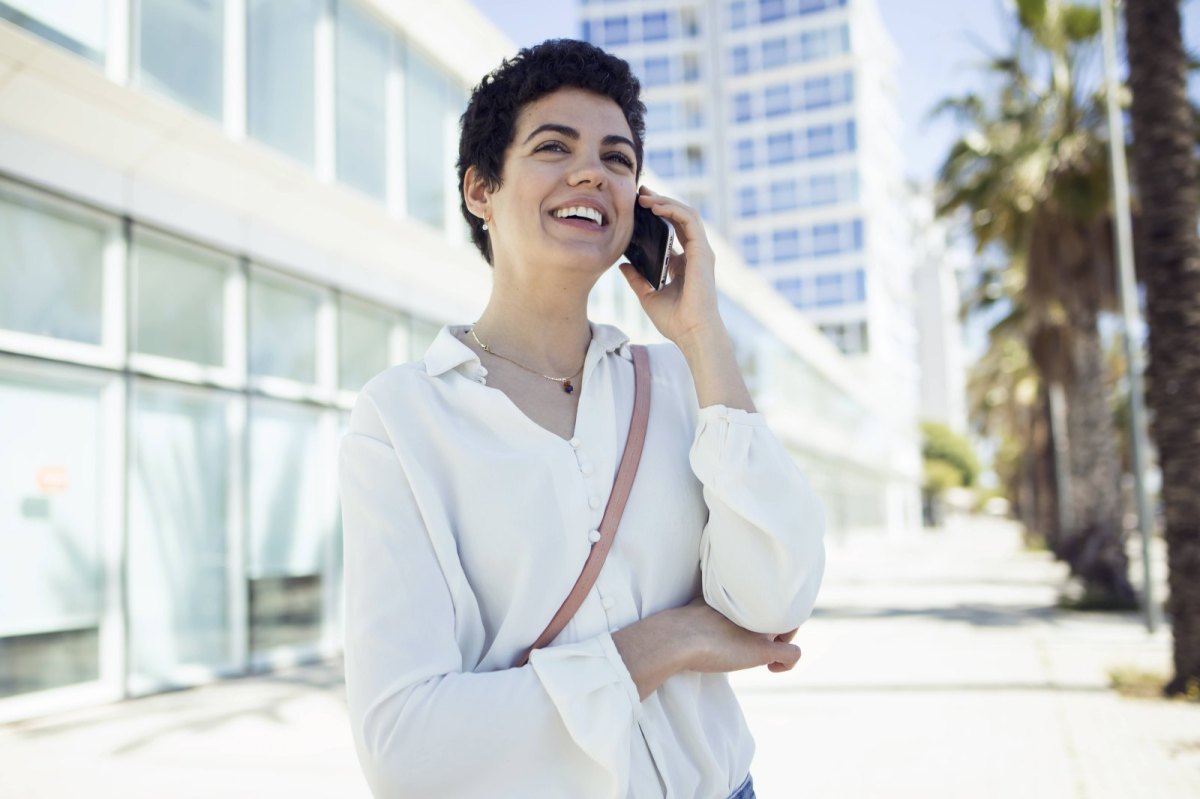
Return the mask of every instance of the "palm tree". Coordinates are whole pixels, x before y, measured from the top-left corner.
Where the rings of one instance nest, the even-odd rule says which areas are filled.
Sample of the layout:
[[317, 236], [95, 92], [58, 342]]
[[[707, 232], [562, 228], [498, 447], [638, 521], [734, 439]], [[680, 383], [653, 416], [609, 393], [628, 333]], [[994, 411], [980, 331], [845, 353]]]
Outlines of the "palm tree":
[[1188, 59], [1182, 43], [1179, 0], [1132, 0], [1126, 4], [1127, 43], [1132, 104], [1133, 158], [1140, 212], [1138, 235], [1150, 333], [1149, 399], [1155, 414], [1153, 432], [1160, 462], [1169, 570], [1169, 601], [1174, 643], [1174, 675], [1166, 687], [1168, 695], [1200, 690], [1200, 240], [1196, 234], [1200, 207], [1197, 198], [1196, 122], [1186, 94]]
[[992, 103], [977, 95], [946, 101], [942, 107], [956, 111], [970, 131], [952, 147], [940, 173], [939, 213], [950, 214], [966, 209], [979, 251], [1001, 248], [1011, 260], [1013, 313], [1002, 324], [1019, 329], [1050, 398], [1065, 396], [1065, 425], [1054, 434], [1068, 443], [1067, 491], [1057, 499], [1064, 528], [1055, 535], [1055, 550], [1084, 584], [1086, 601], [1104, 606], [1135, 607], [1136, 597], [1128, 579], [1119, 487], [1120, 469], [1098, 325], [1099, 315], [1114, 302], [1107, 167], [1101, 94], [1084, 92], [1080, 76], [1095, 53], [1101, 23], [1096, 7], [1049, 0], [1018, 0], [1017, 33], [1012, 55], [994, 60], [988, 67], [1001, 83]]

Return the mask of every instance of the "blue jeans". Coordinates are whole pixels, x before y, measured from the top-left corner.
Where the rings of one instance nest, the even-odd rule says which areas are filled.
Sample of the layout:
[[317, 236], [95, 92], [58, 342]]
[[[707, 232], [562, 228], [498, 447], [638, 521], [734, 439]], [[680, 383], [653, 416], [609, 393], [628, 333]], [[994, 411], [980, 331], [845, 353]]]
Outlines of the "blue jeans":
[[730, 795], [729, 799], [757, 799], [753, 787], [752, 778], [748, 775], [743, 784]]

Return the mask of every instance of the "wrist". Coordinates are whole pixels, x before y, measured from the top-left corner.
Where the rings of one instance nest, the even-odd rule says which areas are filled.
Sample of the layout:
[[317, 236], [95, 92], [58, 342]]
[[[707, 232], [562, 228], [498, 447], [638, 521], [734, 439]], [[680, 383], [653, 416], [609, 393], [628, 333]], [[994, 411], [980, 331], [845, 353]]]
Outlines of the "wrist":
[[710, 354], [727, 347], [732, 351], [732, 340], [728, 331], [720, 317], [714, 314], [715, 320], [693, 328], [686, 333], [678, 337], [675, 342], [689, 361], [703, 354]]

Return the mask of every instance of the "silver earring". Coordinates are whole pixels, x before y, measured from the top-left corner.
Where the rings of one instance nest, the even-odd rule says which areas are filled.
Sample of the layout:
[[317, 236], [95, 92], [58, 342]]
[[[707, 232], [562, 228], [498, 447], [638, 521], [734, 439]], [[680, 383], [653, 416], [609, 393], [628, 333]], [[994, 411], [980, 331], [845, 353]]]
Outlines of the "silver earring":
[[482, 230], [486, 231], [489, 229], [488, 225], [485, 221], [482, 225]]

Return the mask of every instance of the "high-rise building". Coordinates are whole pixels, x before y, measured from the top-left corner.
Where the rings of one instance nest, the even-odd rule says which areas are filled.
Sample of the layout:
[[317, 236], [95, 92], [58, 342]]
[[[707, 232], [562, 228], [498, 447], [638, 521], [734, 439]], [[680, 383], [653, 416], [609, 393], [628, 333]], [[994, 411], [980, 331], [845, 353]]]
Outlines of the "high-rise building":
[[580, 0], [581, 37], [628, 59], [643, 81], [648, 112], [647, 166], [704, 215], [782, 295], [809, 317], [845, 354], [858, 355], [915, 405], [917, 378], [908, 228], [894, 79], [897, 53], [871, 0]]

